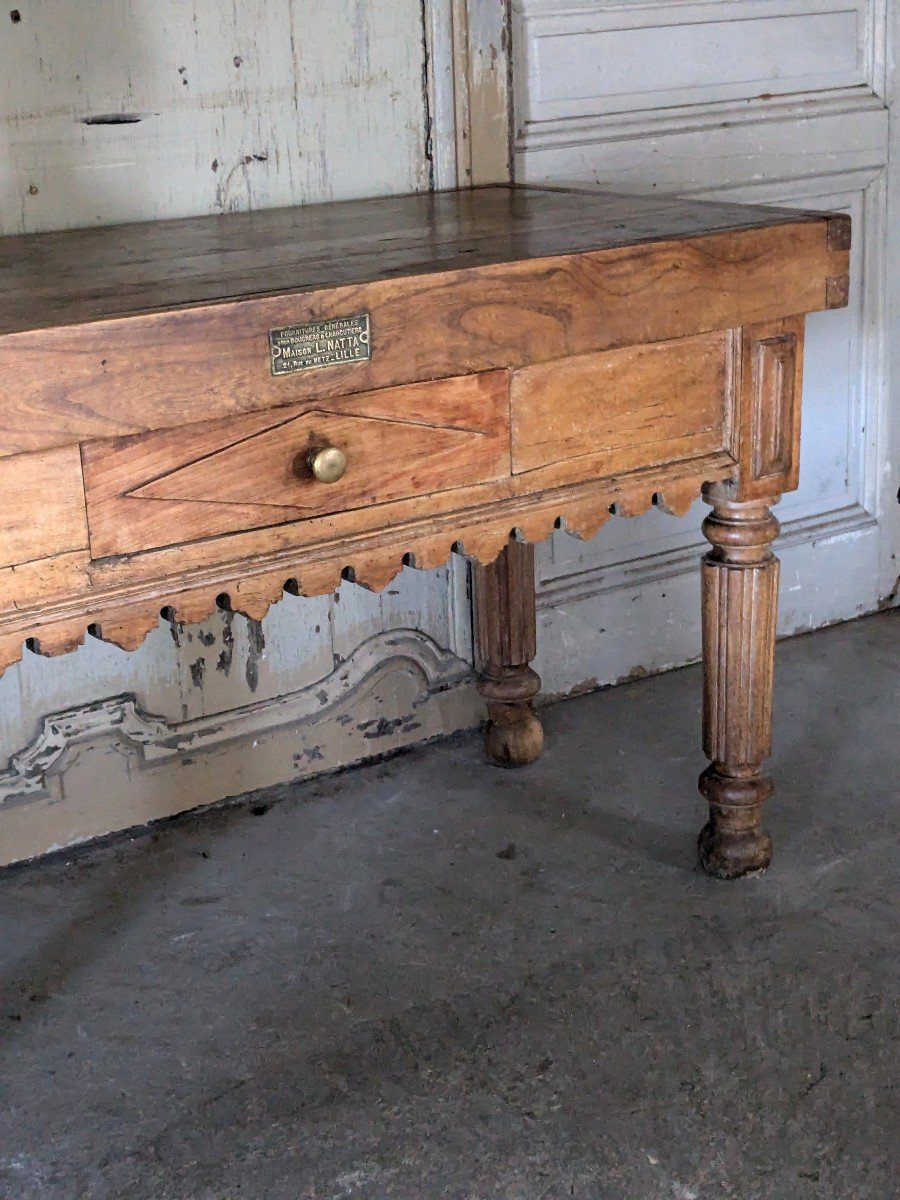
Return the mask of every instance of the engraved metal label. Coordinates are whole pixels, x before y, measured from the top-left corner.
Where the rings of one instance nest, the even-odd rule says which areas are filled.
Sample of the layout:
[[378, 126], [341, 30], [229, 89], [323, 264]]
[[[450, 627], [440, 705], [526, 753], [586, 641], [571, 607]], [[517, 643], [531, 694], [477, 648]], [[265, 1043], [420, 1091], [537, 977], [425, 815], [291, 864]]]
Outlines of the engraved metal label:
[[270, 330], [269, 335], [272, 374], [277, 376], [310, 369], [363, 361], [371, 358], [371, 334], [369, 313], [354, 315]]

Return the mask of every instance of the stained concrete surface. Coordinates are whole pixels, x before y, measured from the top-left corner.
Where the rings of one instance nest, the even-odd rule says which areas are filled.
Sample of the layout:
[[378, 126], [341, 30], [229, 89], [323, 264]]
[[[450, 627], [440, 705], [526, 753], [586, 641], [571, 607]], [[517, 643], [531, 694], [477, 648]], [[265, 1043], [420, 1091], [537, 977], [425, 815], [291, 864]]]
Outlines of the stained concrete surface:
[[714, 882], [696, 871], [699, 675], [695, 667], [545, 709], [548, 749], [540, 764], [507, 773], [481, 763], [475, 735], [425, 747], [390, 762], [253, 797], [250, 801], [0, 876], [2, 987], [0, 998], [0, 1196], [8, 1200], [127, 1197], [166, 1200], [430, 1199], [718, 1200], [759, 1198], [885, 1200], [898, 1194], [890, 1163], [899, 1132], [891, 1095], [896, 970], [896, 805], [900, 772], [900, 618], [895, 612], [781, 644], [778, 653], [776, 796], [768, 810], [778, 856], [767, 875], [737, 884]]

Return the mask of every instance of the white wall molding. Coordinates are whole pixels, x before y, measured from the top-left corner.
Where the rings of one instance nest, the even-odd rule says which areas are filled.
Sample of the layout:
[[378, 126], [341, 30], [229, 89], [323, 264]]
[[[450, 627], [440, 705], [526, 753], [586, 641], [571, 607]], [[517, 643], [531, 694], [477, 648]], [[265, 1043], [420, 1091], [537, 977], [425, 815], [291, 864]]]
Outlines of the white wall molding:
[[[181, 720], [150, 713], [133, 693], [112, 696], [42, 717], [30, 742], [14, 755], [0, 777], [0, 863], [14, 862], [260, 789], [317, 776], [480, 723], [484, 714], [470, 667], [417, 630], [399, 629], [366, 639], [326, 677], [282, 696]], [[328, 785], [333, 795], [340, 792], [340, 780]]]
[[750, 102], [813, 93], [833, 95], [858, 89], [883, 97], [885, 88], [886, 0], [708, 0], [704, 2], [600, 3], [547, 0], [513, 0], [513, 33], [516, 57], [515, 106], [519, 128], [548, 122], [726, 101]]
[[[589, 563], [581, 568], [539, 578], [538, 593], [538, 607], [544, 609], [583, 601], [608, 593], [661, 585], [681, 575], [698, 572], [702, 555], [709, 549], [708, 543], [699, 535], [699, 525], [697, 537], [686, 544], [649, 555], [638, 555], [600, 563]], [[827, 513], [815, 514], [783, 522], [776, 548], [780, 555], [799, 543], [819, 542], [877, 528], [877, 519], [862, 506], [854, 503]]]
[[609, 138], [596, 125], [517, 140], [515, 174], [521, 182], [588, 183], [623, 192], [696, 193], [708, 187], [722, 188], [815, 178], [823, 174], [873, 170], [885, 164], [889, 122], [887, 109], [870, 98], [864, 104], [825, 106], [821, 110], [805, 107], [770, 118], [765, 112], [754, 113], [753, 120], [735, 120], [727, 115], [709, 118], [705, 110], [699, 110], [687, 121], [676, 119], [658, 129], [651, 122], [638, 121]]
[[867, 87], [835, 92], [827, 92], [801, 97], [756, 98], [744, 101], [708, 101], [697, 104], [608, 115], [565, 118], [517, 125], [514, 146], [516, 152], [535, 152], [591, 143], [633, 142], [638, 139], [678, 135], [701, 134], [749, 126], [758, 133], [781, 122], [809, 121], [828, 117], [864, 121], [867, 114], [884, 113], [884, 104], [880, 97]]

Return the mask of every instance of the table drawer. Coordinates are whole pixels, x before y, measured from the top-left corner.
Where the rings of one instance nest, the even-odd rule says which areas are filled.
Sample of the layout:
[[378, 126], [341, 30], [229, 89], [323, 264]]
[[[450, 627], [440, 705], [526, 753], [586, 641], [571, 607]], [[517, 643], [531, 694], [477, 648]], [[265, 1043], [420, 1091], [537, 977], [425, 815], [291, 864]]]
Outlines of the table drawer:
[[[505, 370], [363, 393], [318, 403], [310, 402], [237, 417], [122, 438], [85, 442], [82, 449], [91, 553], [94, 558], [137, 552], [237, 532], [289, 523], [397, 500], [420, 497], [462, 486], [509, 476], [508, 376]], [[309, 468], [310, 455], [329, 445], [340, 449], [346, 457], [346, 473], [334, 483], [320, 482]]]
[[689, 458], [729, 447], [731, 410], [734, 398], [735, 341], [729, 332], [718, 332], [564, 359], [519, 370], [511, 377], [512, 470], [518, 474], [543, 468], [541, 479], [554, 484]]

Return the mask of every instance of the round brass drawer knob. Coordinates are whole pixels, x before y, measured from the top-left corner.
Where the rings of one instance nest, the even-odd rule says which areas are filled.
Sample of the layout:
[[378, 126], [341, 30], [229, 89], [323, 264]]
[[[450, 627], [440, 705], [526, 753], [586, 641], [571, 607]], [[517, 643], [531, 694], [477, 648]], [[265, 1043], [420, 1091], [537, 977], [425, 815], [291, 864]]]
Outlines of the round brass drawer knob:
[[341, 479], [345, 473], [347, 465], [346, 455], [339, 448], [331, 446], [322, 449], [311, 451], [308, 457], [309, 467], [314, 477], [319, 481], [325, 483], [333, 483]]

